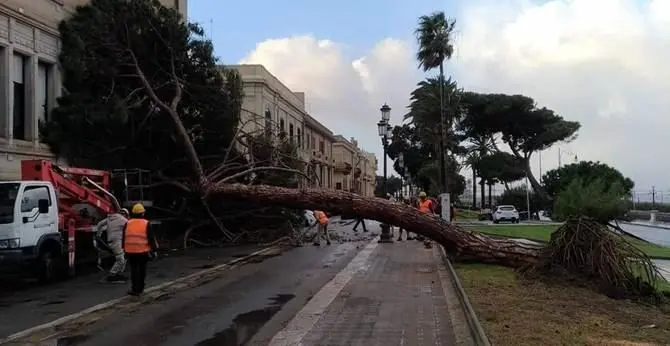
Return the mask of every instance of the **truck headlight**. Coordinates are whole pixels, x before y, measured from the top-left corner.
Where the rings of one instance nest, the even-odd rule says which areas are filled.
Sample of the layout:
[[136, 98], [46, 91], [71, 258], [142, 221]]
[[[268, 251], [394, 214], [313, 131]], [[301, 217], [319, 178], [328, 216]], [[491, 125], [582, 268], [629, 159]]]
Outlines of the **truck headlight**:
[[0, 249], [12, 249], [19, 248], [20, 246], [20, 239], [16, 238], [14, 239], [10, 239], [0, 240]]

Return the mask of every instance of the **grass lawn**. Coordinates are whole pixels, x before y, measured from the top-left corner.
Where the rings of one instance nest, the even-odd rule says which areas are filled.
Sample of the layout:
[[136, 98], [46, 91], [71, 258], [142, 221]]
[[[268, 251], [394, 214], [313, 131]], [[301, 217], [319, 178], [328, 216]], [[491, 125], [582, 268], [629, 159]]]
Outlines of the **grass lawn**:
[[[529, 225], [525, 226], [515, 225], [495, 226], [467, 227], [479, 232], [486, 234], [506, 237], [521, 238], [543, 242], [548, 242], [550, 238], [551, 233], [557, 229], [558, 225]], [[649, 257], [655, 258], [670, 259], [670, 247], [665, 247], [653, 244], [629, 237], [626, 238], [641, 250], [645, 252]]]
[[668, 306], [658, 307], [647, 306], [623, 300], [614, 300], [584, 287], [561, 285], [537, 281], [529, 281], [519, 278], [513, 270], [505, 267], [477, 264], [456, 264], [456, 269], [471, 302], [492, 344], [497, 345], [664, 345], [670, 344], [670, 310]]
[[479, 213], [476, 211], [464, 209], [459, 209], [456, 211], [456, 215], [457, 219], [462, 220], [462, 219], [467, 220], [477, 220], [478, 218]]

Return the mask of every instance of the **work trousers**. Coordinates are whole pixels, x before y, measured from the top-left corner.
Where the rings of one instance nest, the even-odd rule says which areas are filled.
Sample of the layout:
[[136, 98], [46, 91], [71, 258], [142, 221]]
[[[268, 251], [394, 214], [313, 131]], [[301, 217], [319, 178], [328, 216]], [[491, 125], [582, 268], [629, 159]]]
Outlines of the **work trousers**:
[[149, 253], [127, 253], [126, 255], [131, 271], [131, 292], [136, 293], [143, 293], [145, 286], [145, 281], [147, 272], [147, 268], [149, 257]]
[[110, 275], [118, 275], [122, 274], [125, 270], [126, 265], [126, 261], [124, 252], [120, 244], [112, 244], [110, 247], [112, 251], [115, 261], [109, 272]]
[[316, 242], [319, 242], [321, 237], [325, 238], [327, 242], [330, 242], [330, 238], [328, 228], [328, 223], [323, 224], [319, 223], [318, 226], [317, 233]]
[[364, 232], [367, 232], [365, 221], [363, 218], [358, 218], [353, 228], [354, 231], [357, 231], [357, 228], [360, 224], [362, 227]]

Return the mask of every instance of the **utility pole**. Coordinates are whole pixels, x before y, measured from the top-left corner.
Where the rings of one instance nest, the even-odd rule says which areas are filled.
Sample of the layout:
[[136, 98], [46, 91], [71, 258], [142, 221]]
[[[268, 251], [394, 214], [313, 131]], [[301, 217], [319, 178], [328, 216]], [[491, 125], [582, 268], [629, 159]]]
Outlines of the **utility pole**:
[[652, 186], [652, 192], [651, 190], [652, 200], [652, 206], [656, 207], [655, 206], [655, 199], [656, 195], [655, 186]]
[[559, 146], [558, 151], [558, 168], [562, 167], [561, 166], [561, 150]]
[[539, 164], [539, 169], [540, 185], [542, 182], [542, 161], [541, 150], [538, 154]]

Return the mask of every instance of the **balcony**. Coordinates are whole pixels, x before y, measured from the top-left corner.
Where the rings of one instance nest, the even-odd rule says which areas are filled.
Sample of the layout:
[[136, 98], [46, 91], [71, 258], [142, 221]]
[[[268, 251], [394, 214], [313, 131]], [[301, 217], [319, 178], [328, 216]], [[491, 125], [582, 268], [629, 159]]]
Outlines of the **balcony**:
[[353, 168], [351, 164], [344, 162], [338, 162], [334, 164], [334, 171], [337, 173], [341, 173], [345, 175], [349, 175], [351, 173], [352, 169]]

